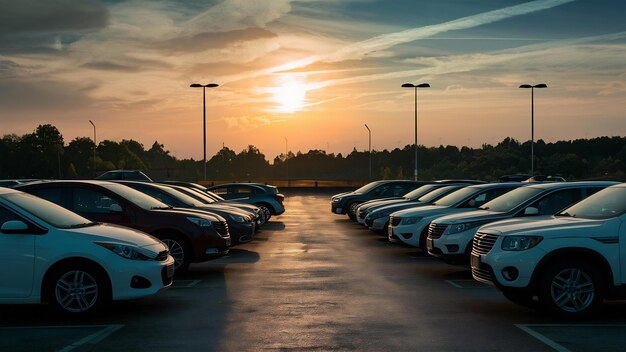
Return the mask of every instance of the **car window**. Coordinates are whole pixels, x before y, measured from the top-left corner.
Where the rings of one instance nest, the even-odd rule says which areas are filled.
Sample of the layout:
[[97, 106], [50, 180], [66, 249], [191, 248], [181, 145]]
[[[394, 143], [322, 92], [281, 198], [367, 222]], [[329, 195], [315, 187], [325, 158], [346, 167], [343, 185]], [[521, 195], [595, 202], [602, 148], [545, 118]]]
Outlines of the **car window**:
[[567, 189], [554, 192], [531, 204], [530, 206], [538, 209], [540, 215], [551, 215], [556, 213], [581, 199], [581, 189]]
[[110, 213], [111, 206], [114, 204], [119, 204], [102, 192], [94, 190], [82, 188], [74, 188], [72, 198], [73, 210], [80, 213]]
[[29, 190], [28, 192], [35, 195], [39, 197], [47, 200], [56, 204], [62, 205], [62, 188], [43, 188], [39, 189]]
[[219, 188], [213, 189], [210, 191], [218, 195], [223, 197], [227, 195], [228, 193], [228, 188], [224, 187], [221, 188]]
[[234, 193], [241, 196], [249, 196], [253, 194], [253, 190], [251, 188], [245, 187], [239, 187], [235, 188], [233, 193]]
[[587, 198], [563, 211], [560, 215], [565, 216], [569, 216], [582, 218], [599, 219], [604, 219], [616, 216], [620, 216], [626, 212], [626, 187], [609, 187]]
[[0, 228], [5, 222], [9, 221], [14, 220], [21, 220], [16, 214], [1, 206], [0, 207]]

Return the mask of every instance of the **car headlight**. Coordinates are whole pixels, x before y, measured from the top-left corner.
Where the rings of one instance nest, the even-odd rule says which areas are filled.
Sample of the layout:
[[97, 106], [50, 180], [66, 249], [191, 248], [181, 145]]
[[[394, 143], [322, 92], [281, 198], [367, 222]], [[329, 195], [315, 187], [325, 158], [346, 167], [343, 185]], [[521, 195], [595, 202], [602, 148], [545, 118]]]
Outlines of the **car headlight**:
[[134, 260], [153, 260], [153, 259], [140, 252], [138, 248], [134, 246], [130, 245], [111, 243], [96, 242], [95, 244], [110, 250], [118, 255], [127, 259]]
[[484, 224], [486, 222], [469, 222], [467, 223], [462, 223], [450, 225], [448, 228], [448, 234], [454, 234], [466, 231]]
[[523, 235], [519, 236], [508, 236], [504, 237], [501, 246], [502, 250], [509, 251], [521, 251], [526, 250], [532, 248], [538, 244], [542, 241], [543, 237], [539, 236], [526, 236]]
[[415, 224], [421, 221], [422, 219], [422, 217], [409, 217], [401, 220], [401, 223], [405, 225], [410, 225]]
[[201, 227], [206, 227], [208, 228], [213, 226], [213, 222], [210, 220], [202, 218], [191, 217], [187, 217], [187, 220]]
[[239, 215], [235, 215], [229, 214], [229, 216], [233, 221], [242, 223], [245, 222], [246, 222], [246, 218], [243, 218], [245, 217]]
[[337, 203], [341, 201], [343, 199], [340, 197], [336, 198], [334, 198], [333, 197], [332, 202]]

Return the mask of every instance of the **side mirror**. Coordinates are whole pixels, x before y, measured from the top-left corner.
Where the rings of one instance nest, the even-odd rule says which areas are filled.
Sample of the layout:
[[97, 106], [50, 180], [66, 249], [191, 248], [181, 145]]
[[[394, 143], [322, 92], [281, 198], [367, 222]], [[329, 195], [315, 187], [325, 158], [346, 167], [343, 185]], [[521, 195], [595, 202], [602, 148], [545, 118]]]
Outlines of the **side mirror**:
[[538, 208], [532, 207], [527, 207], [524, 211], [524, 215], [530, 216], [539, 215], [539, 211]]
[[122, 207], [119, 204], [115, 203], [113, 204], [111, 204], [110, 209], [109, 207], [110, 212], [115, 213], [122, 213], [123, 211]]
[[28, 229], [29, 229], [27, 224], [21, 221], [17, 220], [12, 220], [10, 221], [4, 222], [0, 228], [0, 232], [7, 234], [13, 234], [28, 233]]

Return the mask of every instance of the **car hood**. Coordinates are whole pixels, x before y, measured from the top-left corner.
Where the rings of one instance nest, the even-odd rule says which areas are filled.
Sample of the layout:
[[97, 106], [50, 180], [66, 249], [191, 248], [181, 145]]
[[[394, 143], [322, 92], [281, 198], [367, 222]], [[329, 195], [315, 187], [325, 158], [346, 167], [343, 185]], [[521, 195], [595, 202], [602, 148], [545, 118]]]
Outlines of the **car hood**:
[[384, 199], [379, 199], [370, 201], [363, 203], [360, 205], [360, 209], [369, 211], [373, 211], [378, 210], [378, 208], [386, 206], [401, 203], [409, 201], [403, 198], [392, 198], [386, 199], [388, 198]]
[[444, 216], [437, 218], [436, 223], [439, 224], [453, 224], [470, 222], [487, 221], [495, 221], [512, 217], [510, 214], [506, 213], [495, 212], [487, 210], [475, 210], [473, 211], [465, 212], [457, 214], [453, 214]]
[[332, 199], [345, 196], [347, 195], [356, 194], [352, 191], [350, 192], [344, 192], [337, 194], [333, 195], [331, 198]]
[[198, 210], [194, 211], [190, 208], [191, 209], [183, 208], [172, 208], [170, 209], [152, 210], [155, 211], [171, 214], [175, 216], [186, 217], [196, 217], [200, 216], [212, 221], [225, 221], [224, 218], [216, 214], [205, 211]]
[[449, 214], [457, 210], [462, 210], [448, 207], [450, 206], [444, 206], [428, 205], [415, 208], [410, 208], [398, 211], [392, 214], [395, 217], [405, 218], [408, 217], [421, 217], [432, 216], [440, 214]]
[[495, 222], [483, 226], [478, 230], [481, 232], [487, 232], [505, 236], [522, 234], [527, 235], [537, 234], [538, 235], [548, 235], [562, 237], [590, 237], [591, 234], [595, 234], [600, 237], [605, 237], [616, 236], [620, 223], [619, 219], [614, 218], [608, 219], [587, 219], [568, 217], [541, 216], [530, 219], [526, 218], [522, 219], [513, 219]]
[[421, 207], [429, 205], [429, 203], [415, 202], [402, 202], [404, 203], [399, 203], [383, 206], [378, 208], [373, 211], [369, 214], [384, 212], [397, 212], [397, 211], [406, 209], [411, 208]]
[[157, 253], [167, 249], [166, 245], [156, 238], [144, 232], [122, 226], [112, 224], [102, 223], [94, 226], [72, 229], [65, 229], [63, 230], [81, 236], [81, 239], [97, 242], [110, 242], [121, 243], [140, 247], [147, 248]]

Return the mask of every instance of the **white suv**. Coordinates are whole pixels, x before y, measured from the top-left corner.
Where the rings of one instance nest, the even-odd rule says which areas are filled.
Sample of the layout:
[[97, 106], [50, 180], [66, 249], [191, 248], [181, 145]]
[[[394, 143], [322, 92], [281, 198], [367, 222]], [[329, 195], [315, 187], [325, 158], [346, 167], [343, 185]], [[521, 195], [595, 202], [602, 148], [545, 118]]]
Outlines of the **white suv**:
[[481, 227], [474, 237], [471, 257], [472, 275], [476, 280], [494, 285], [500, 289], [506, 297], [519, 304], [540, 307], [558, 315], [574, 317], [587, 314], [605, 299], [626, 299], [626, 184], [621, 184], [604, 189], [554, 216], [537, 218], [533, 220], [516, 219], [498, 222]]
[[468, 263], [470, 255], [472, 240], [479, 226], [505, 219], [516, 218], [526, 219], [533, 216], [552, 215], [598, 191], [618, 182], [592, 181], [586, 182], [564, 182], [537, 184], [530, 184], [511, 191], [479, 207], [479, 210], [440, 217], [430, 223], [426, 242], [428, 253], [453, 263]]

